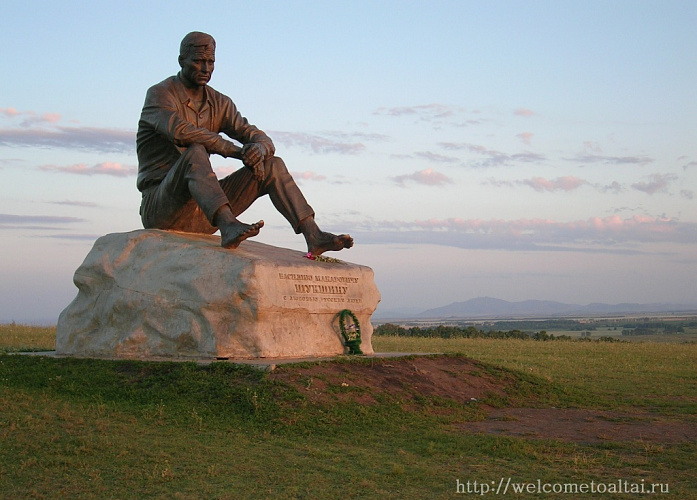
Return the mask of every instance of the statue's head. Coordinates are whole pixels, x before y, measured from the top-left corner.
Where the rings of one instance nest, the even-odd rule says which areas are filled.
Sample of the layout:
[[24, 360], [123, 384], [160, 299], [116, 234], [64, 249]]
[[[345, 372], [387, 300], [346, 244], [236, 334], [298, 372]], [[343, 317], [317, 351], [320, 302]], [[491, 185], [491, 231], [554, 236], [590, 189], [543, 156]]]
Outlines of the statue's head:
[[184, 37], [180, 45], [179, 64], [182, 69], [180, 75], [185, 85], [189, 87], [198, 87], [206, 85], [210, 80], [214, 69], [215, 55], [215, 41], [212, 36], [199, 32], [191, 32]]

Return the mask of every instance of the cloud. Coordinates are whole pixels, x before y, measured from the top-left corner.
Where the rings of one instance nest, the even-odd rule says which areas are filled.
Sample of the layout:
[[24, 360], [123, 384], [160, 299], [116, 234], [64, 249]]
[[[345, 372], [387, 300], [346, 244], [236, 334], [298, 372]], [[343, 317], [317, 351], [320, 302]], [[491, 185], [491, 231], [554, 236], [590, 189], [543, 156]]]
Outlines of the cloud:
[[552, 192], [555, 191], [566, 191], [566, 192], [575, 190], [587, 183], [586, 181], [573, 176], [565, 176], [550, 180], [539, 177], [535, 177], [522, 181], [522, 183], [534, 189], [539, 192], [548, 191]]
[[372, 142], [383, 142], [391, 140], [388, 135], [376, 133], [356, 132], [328, 131], [324, 131], [320, 134], [327, 136], [334, 137], [346, 140], [353, 140], [357, 139]]
[[59, 114], [53, 113], [48, 113], [38, 114], [32, 111], [25, 111], [21, 112], [11, 107], [7, 108], [0, 108], [0, 115], [13, 119], [18, 117], [22, 117], [24, 118], [21, 123], [22, 126], [30, 126], [39, 123], [55, 123], [59, 121], [61, 117]]
[[[418, 119], [419, 121], [431, 123], [436, 129], [446, 124], [450, 126], [461, 127], [480, 124], [484, 121], [479, 118], [474, 119], [465, 117], [468, 111], [461, 107], [436, 103], [431, 104], [396, 107], [383, 107], [379, 108], [372, 113], [375, 115], [399, 118], [404, 117], [412, 117]], [[477, 114], [474, 110], [472, 113]]]
[[41, 170], [52, 172], [85, 175], [106, 175], [118, 177], [127, 177], [137, 174], [137, 167], [124, 165], [112, 162], [104, 162], [89, 166], [82, 164], [76, 164], [68, 166], [44, 165], [37, 168]]
[[532, 138], [535, 134], [528, 132], [523, 132], [516, 135], [516, 137], [520, 139], [524, 144], [529, 145], [531, 144]]
[[29, 228], [33, 230], [56, 230], [58, 226], [65, 224], [72, 224], [86, 221], [84, 219], [73, 217], [42, 215], [27, 215], [5, 214], [0, 214], [0, 228], [7, 229], [18, 229]]
[[692, 161], [684, 165], [683, 166], [682, 168], [685, 170], [689, 169], [687, 168], [697, 167], [697, 161]]
[[504, 186], [510, 187], [513, 186], [527, 186], [539, 192], [550, 192], [561, 191], [568, 192], [573, 191], [588, 183], [587, 181], [573, 176], [566, 176], [553, 179], [547, 179], [540, 177], [535, 177], [528, 179], [512, 181], [489, 181], [488, 183], [499, 187]]
[[235, 172], [241, 168], [243, 168], [241, 162], [239, 165], [233, 166], [214, 166], [213, 168], [218, 177], [219, 178], [223, 178]]
[[326, 176], [310, 171], [303, 172], [291, 172], [291, 176], [298, 181], [308, 180], [309, 181], [322, 181], [326, 180]]
[[524, 117], [528, 117], [536, 115], [537, 114], [533, 111], [529, 109], [523, 108], [519, 108], [514, 111], [514, 115]]
[[395, 117], [406, 116], [417, 116], [426, 120], [441, 119], [454, 116], [456, 113], [464, 111], [463, 108], [435, 103], [431, 103], [433, 104], [409, 106], [385, 108], [383, 107], [376, 110], [373, 114], [390, 116]]
[[360, 142], [352, 142], [349, 135], [338, 140], [332, 139], [325, 136], [303, 133], [273, 131], [275, 132], [269, 132], [275, 142], [282, 144], [287, 147], [300, 147], [313, 153], [318, 154], [332, 154], [355, 155], [361, 153], [365, 150], [365, 145]]
[[584, 151], [594, 153], [601, 153], [603, 152], [601, 146], [596, 142], [588, 141], [584, 141], [583, 146]]
[[59, 205], [72, 206], [88, 208], [94, 208], [100, 206], [96, 203], [92, 202], [77, 201], [71, 200], [65, 200], [61, 201], [50, 201], [46, 203]]
[[78, 149], [107, 153], [135, 153], [135, 133], [131, 131], [112, 129], [88, 127], [56, 127], [51, 129], [37, 129], [33, 128], [21, 129], [0, 129], [0, 146], [36, 147]]
[[424, 170], [418, 171], [411, 174], [392, 177], [392, 180], [396, 183], [402, 185], [409, 181], [430, 186], [441, 186], [449, 183], [453, 183], [453, 180], [441, 173], [437, 172], [430, 168]]
[[442, 155], [428, 151], [424, 152], [418, 152], [414, 153], [414, 156], [420, 159], [423, 159], [431, 162], [450, 163], [455, 163], [460, 161], [460, 159], [456, 157]]
[[691, 200], [694, 198], [694, 191], [690, 190], [681, 190], [680, 192], [680, 196], [686, 199]]
[[650, 182], [640, 182], [632, 184], [631, 187], [636, 190], [644, 192], [651, 195], [661, 192], [666, 193], [670, 182], [677, 180], [677, 176], [674, 174], [657, 174], [659, 173], [650, 175]]
[[456, 218], [409, 221], [387, 221], [366, 223], [353, 233], [367, 243], [391, 243], [434, 244], [473, 249], [500, 249], [507, 250], [604, 252], [619, 253], [642, 253], [641, 244], [660, 243], [697, 244], [697, 223], [684, 223], [672, 218], [636, 216], [623, 219], [615, 215], [603, 218], [599, 217], [569, 222], [560, 222], [547, 219], [491, 220], [474, 219], [466, 220]]
[[0, 108], [0, 114], [4, 115], [7, 117], [13, 118], [20, 115], [21, 113], [14, 108], [10, 107], [8, 108]]
[[422, 152], [416, 152], [412, 154], [395, 154], [391, 155], [391, 158], [396, 159], [418, 159], [425, 160], [430, 162], [445, 163], [457, 163], [461, 161], [460, 159], [456, 157], [443, 155], [436, 153], [428, 151]]
[[4, 167], [5, 166], [12, 166], [17, 164], [26, 162], [27, 161], [23, 159], [13, 158], [8, 158], [6, 159], [0, 159], [0, 168]]
[[642, 156], [627, 156], [623, 157], [589, 154], [584, 154], [582, 155], [578, 155], [574, 158], [565, 158], [568, 161], [587, 164], [592, 163], [604, 163], [616, 165], [633, 164], [637, 164], [642, 165], [650, 163], [654, 161], [653, 158]]
[[41, 237], [56, 239], [61, 239], [73, 241], [94, 241], [103, 235], [95, 234], [77, 234], [59, 234], [45, 235], [41, 235]]
[[474, 167], [484, 167], [482, 168], [501, 166], [507, 166], [516, 163], [536, 163], [545, 161], [546, 157], [539, 154], [526, 151], [521, 153], [509, 154], [485, 148], [484, 146], [467, 143], [440, 142], [438, 145], [448, 150], [465, 150], [478, 155], [484, 156], [485, 160], [471, 162], [467, 165]]
[[621, 192], [624, 191], [624, 187], [618, 182], [617, 181], [613, 181], [613, 182], [609, 184], [604, 186], [600, 186], [596, 185], [595, 187], [601, 191], [606, 192], [612, 192], [616, 194]]

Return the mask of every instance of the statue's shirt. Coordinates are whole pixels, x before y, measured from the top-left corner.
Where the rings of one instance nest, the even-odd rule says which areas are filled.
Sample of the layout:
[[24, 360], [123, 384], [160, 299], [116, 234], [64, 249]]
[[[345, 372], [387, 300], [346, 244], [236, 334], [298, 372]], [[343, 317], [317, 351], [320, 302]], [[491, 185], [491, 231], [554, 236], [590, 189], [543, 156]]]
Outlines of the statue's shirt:
[[241, 115], [230, 98], [208, 86], [204, 87], [204, 100], [200, 109], [196, 109], [178, 75], [168, 78], [148, 90], [138, 126], [136, 146], [139, 165], [137, 183], [137, 187], [141, 191], [150, 184], [161, 181], [180, 156], [182, 151], [193, 144], [202, 144], [209, 153], [229, 157], [237, 150], [235, 144], [221, 136], [221, 132], [242, 144], [257, 143], [265, 147], [267, 156], [274, 154], [275, 148], [270, 138]]

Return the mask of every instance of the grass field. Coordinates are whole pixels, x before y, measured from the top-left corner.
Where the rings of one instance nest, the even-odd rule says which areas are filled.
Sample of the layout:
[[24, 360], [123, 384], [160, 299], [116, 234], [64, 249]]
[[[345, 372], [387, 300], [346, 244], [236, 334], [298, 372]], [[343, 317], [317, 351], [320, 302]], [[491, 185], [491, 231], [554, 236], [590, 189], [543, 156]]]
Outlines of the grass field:
[[[88, 360], [10, 354], [22, 350], [52, 350], [55, 329], [0, 324], [0, 408], [0, 498], [243, 498], [388, 498], [413, 499], [482, 496], [481, 487], [503, 479], [547, 483], [596, 483], [667, 484], [674, 498], [697, 498], [696, 445], [693, 439], [623, 439], [610, 437], [598, 442], [469, 432], [466, 426], [484, 419], [491, 408], [572, 408], [587, 411], [612, 410], [620, 424], [647, 417], [689, 430], [697, 425], [697, 344], [560, 342], [480, 339], [415, 339], [376, 337], [373, 344], [378, 351], [458, 353], [481, 362], [467, 384], [482, 378], [499, 390], [475, 401], [461, 401], [408, 388], [393, 394], [363, 388], [352, 379], [327, 376], [332, 367], [349, 374], [409, 365], [426, 379], [430, 376], [413, 361], [340, 360], [322, 365], [323, 376], [311, 365], [281, 367], [270, 373], [227, 363], [210, 364]], [[636, 498], [636, 494], [582, 496], [508, 492], [509, 498]], [[477, 481], [480, 489], [469, 494], [456, 491], [459, 484]]]

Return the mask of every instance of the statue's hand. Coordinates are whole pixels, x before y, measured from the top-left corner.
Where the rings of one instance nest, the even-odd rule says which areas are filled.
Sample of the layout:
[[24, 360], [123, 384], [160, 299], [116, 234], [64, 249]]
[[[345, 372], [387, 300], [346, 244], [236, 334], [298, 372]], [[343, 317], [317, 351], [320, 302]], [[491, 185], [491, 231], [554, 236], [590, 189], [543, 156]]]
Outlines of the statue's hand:
[[245, 145], [242, 149], [242, 160], [245, 166], [252, 168], [264, 160], [264, 148], [259, 144], [254, 143], [250, 143]]
[[254, 177], [257, 181], [261, 182], [263, 181], [265, 176], [264, 171], [264, 163], [263, 161], [259, 161], [259, 162], [248, 168], [251, 168], [253, 172]]

